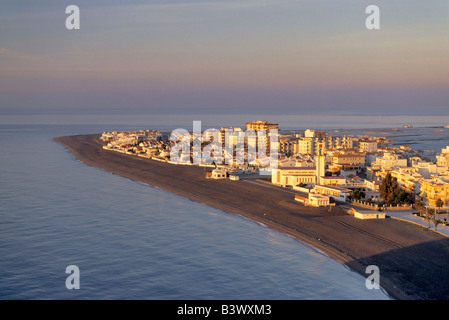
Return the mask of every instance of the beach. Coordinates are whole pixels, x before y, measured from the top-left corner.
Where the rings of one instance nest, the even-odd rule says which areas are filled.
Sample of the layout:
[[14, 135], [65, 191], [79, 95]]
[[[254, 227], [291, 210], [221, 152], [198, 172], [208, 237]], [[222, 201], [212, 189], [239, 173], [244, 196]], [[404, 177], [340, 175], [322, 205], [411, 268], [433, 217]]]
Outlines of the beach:
[[306, 207], [294, 201], [294, 196], [291, 190], [248, 180], [235, 181], [206, 179], [203, 167], [176, 165], [128, 155], [103, 149], [98, 135], [80, 135], [54, 138], [54, 140], [67, 148], [76, 158], [84, 163], [124, 177], [156, 187], [228, 212], [240, 215], [291, 236], [319, 250], [346, 265], [351, 269], [365, 276], [365, 270], [368, 265], [377, 265], [380, 271], [380, 284], [393, 299], [449, 299], [449, 275], [447, 269], [449, 265], [449, 239], [432, 231], [410, 223], [394, 219], [374, 220], [359, 220], [348, 214], [341, 207], [327, 208]]

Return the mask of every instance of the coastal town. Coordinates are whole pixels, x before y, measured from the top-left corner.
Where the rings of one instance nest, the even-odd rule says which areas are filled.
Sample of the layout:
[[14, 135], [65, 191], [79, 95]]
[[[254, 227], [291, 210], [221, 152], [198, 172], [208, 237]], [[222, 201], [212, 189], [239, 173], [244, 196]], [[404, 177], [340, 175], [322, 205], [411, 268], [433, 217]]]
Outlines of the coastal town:
[[[280, 131], [276, 138], [270, 137], [270, 131], [279, 131], [279, 124], [265, 121], [245, 122], [245, 130], [239, 127], [223, 128], [214, 131], [212, 135], [205, 135], [197, 137], [191, 132], [187, 138], [189, 142], [189, 153], [182, 153], [175, 163], [172, 157], [174, 148], [181, 140], [173, 139], [173, 135], [153, 130], [147, 130], [120, 132], [103, 132], [100, 138], [105, 149], [159, 161], [183, 165], [196, 165], [205, 167], [205, 177], [212, 179], [257, 179], [262, 182], [296, 191], [295, 200], [309, 206], [333, 206], [351, 203], [354, 216], [363, 219], [377, 219], [385, 217], [385, 212], [389, 210], [414, 210], [419, 216], [439, 224], [449, 225], [441, 213], [446, 212], [449, 208], [449, 145], [438, 154], [421, 150], [414, 150], [407, 145], [394, 146], [392, 139], [380, 136], [357, 135], [340, 135], [338, 131], [320, 131], [312, 129], [301, 131]], [[194, 164], [195, 152], [212, 154], [214, 161], [207, 162], [202, 158]], [[262, 150], [255, 158], [251, 158], [252, 143]], [[200, 139], [199, 143], [200, 149], [190, 148], [196, 139]], [[248, 132], [262, 132], [263, 136], [248, 135]], [[270, 166], [269, 176], [266, 174], [267, 162]], [[274, 150], [276, 155], [274, 167], [272, 156]], [[238, 157], [239, 149], [242, 156]]]
[[[170, 132], [144, 130], [56, 137], [54, 141], [64, 146], [83, 163], [148, 186], [183, 197], [230, 214], [235, 214], [292, 237], [320, 251], [362, 275], [370, 265], [377, 265], [382, 275], [382, 287], [395, 299], [424, 299], [447, 298], [448, 276], [442, 270], [449, 264], [447, 240], [449, 233], [447, 222], [447, 198], [445, 189], [436, 190], [441, 180], [447, 185], [447, 164], [446, 129], [430, 152], [415, 150], [402, 144], [410, 139], [399, 139], [399, 135], [388, 135], [396, 129], [381, 130], [360, 130], [361, 135], [352, 130], [309, 130], [282, 131], [276, 136], [255, 135], [249, 128], [260, 126], [266, 135], [269, 123], [258, 121], [242, 128], [245, 132], [244, 146], [236, 143], [233, 162], [228, 155], [230, 140], [239, 141], [238, 137], [229, 138], [229, 128], [224, 128], [224, 137], [228, 132], [228, 143], [221, 154], [218, 141], [220, 130], [215, 130], [215, 138], [202, 131], [200, 137], [194, 124], [192, 132], [177, 129]], [[256, 155], [267, 158], [267, 148], [277, 154], [277, 162], [268, 164], [250, 156], [254, 137], [261, 152]], [[313, 153], [296, 152], [300, 143], [308, 140], [313, 142]], [[413, 134], [436, 130], [432, 128], [404, 129], [398, 129], [410, 138]], [[415, 181], [415, 189], [404, 185], [405, 178], [396, 174], [408, 173]], [[377, 150], [365, 151], [359, 146], [368, 141], [377, 141]], [[280, 144], [286, 141], [291, 143], [292, 154], [288, 154]], [[237, 155], [243, 148], [245, 157], [242, 163]], [[422, 273], [416, 274], [417, 270], [429, 270], [424, 281]], [[365, 163], [353, 155], [365, 154]], [[341, 153], [349, 159], [347, 163], [339, 157]], [[435, 189], [424, 184], [435, 181]], [[395, 138], [394, 142], [379, 135]], [[333, 148], [328, 144], [332, 137]], [[436, 136], [429, 133], [430, 140]], [[272, 171], [268, 175], [267, 166]]]

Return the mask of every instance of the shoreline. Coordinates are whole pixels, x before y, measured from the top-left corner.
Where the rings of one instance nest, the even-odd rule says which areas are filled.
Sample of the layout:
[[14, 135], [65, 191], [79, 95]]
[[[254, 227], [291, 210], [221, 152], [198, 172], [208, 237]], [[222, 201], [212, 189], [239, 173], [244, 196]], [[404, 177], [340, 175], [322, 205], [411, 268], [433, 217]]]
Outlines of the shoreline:
[[287, 190], [269, 185], [257, 184], [247, 180], [234, 181], [205, 179], [204, 168], [196, 166], [181, 166], [120, 153], [103, 149], [98, 134], [89, 134], [54, 138], [53, 140], [66, 148], [81, 162], [129, 179], [147, 184], [230, 213], [238, 214], [246, 218], [288, 235], [342, 263], [350, 269], [366, 277], [365, 270], [368, 265], [377, 265], [380, 270], [380, 285], [390, 297], [401, 300], [414, 299], [449, 299], [449, 239], [433, 232], [403, 221], [388, 218], [381, 220], [359, 220], [348, 214], [340, 206], [334, 207], [329, 213], [328, 208], [307, 207], [296, 202], [292, 193]]

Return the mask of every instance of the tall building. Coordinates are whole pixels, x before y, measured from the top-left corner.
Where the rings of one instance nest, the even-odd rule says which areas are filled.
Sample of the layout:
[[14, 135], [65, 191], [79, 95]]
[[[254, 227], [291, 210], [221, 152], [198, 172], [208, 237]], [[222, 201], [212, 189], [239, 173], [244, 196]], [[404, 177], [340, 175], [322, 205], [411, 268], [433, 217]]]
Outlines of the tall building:
[[315, 154], [315, 140], [316, 139], [308, 137], [310, 138], [299, 138], [294, 147], [294, 153], [297, 154], [307, 154], [311, 155]]
[[278, 129], [278, 124], [276, 123], [270, 123], [267, 121], [263, 121], [257, 120], [259, 121], [256, 121], [245, 123], [246, 129], [249, 130], [267, 130], [267, 132], [271, 129]]
[[285, 155], [288, 156], [292, 155], [294, 153], [294, 149], [297, 142], [297, 138], [290, 137], [292, 136], [290, 135], [284, 136], [280, 135], [279, 138], [279, 151], [280, 153]]
[[367, 140], [363, 141], [359, 141], [359, 149], [361, 152], [368, 153], [373, 153], [377, 152], [378, 145], [377, 141], [372, 141]]
[[[266, 121], [257, 120], [252, 122], [245, 123], [246, 129], [247, 130], [255, 130], [257, 134], [258, 130], [265, 130], [266, 133], [265, 138], [266, 154], [269, 155], [270, 153], [271, 142], [270, 135], [270, 130], [276, 130], [276, 134], [279, 126], [277, 123], [270, 123]], [[277, 142], [276, 150], [278, 149], [277, 136], [276, 139], [272, 139]], [[257, 146], [259, 143], [259, 138], [257, 138]]]
[[239, 127], [222, 128], [220, 130], [221, 135], [222, 147], [225, 154], [225, 159], [226, 163], [230, 163], [235, 164], [238, 162], [244, 162], [245, 154], [244, 155], [245, 143], [245, 132]]

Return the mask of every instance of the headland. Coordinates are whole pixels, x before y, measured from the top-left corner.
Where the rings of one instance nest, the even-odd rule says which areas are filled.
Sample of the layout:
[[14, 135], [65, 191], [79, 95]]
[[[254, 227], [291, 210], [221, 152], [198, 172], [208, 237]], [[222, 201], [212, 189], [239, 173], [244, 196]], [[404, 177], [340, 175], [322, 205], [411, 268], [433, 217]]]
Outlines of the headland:
[[96, 167], [120, 176], [144, 183], [233, 214], [238, 214], [295, 238], [300, 241], [316, 248], [364, 276], [368, 265], [378, 265], [380, 272], [380, 284], [393, 299], [449, 299], [449, 239], [434, 232], [413, 224], [393, 219], [359, 220], [348, 214], [342, 206], [335, 206], [330, 212], [328, 207], [307, 207], [294, 201], [294, 195], [290, 190], [248, 180], [235, 181], [206, 179], [203, 167], [176, 165], [144, 158], [136, 157], [103, 149], [103, 144], [99, 139], [100, 135], [90, 135], [57, 137], [53, 140], [65, 147], [79, 160], [88, 165]]

